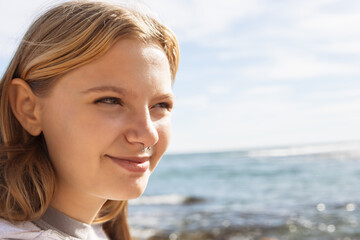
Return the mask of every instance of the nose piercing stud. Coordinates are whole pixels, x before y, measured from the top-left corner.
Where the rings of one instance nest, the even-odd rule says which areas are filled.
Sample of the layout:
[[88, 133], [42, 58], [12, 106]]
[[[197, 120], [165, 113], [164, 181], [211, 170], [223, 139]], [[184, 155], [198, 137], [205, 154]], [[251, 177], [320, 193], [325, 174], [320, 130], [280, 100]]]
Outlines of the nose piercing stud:
[[148, 150], [152, 150], [151, 149], [150, 145], [149, 147], [145, 147], [144, 143], [142, 146], [142, 148], [141, 152], [145, 152], [146, 150], [150, 151]]

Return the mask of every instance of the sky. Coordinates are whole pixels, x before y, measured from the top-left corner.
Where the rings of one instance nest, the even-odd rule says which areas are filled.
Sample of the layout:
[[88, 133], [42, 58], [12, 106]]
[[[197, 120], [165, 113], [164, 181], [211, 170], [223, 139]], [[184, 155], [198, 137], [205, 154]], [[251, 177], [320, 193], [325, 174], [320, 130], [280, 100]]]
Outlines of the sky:
[[[174, 31], [180, 43], [181, 58], [179, 70], [174, 87], [176, 98], [173, 114], [173, 136], [169, 152], [188, 152], [221, 151], [274, 146], [351, 141], [360, 141], [360, 1], [356, 0], [223, 0], [219, 1], [207, 0], [166, 0], [118, 1], [111, 2], [124, 2], [151, 12]], [[27, 0], [0, 0], [0, 73], [4, 72], [22, 36], [34, 18], [51, 6], [63, 1]]]

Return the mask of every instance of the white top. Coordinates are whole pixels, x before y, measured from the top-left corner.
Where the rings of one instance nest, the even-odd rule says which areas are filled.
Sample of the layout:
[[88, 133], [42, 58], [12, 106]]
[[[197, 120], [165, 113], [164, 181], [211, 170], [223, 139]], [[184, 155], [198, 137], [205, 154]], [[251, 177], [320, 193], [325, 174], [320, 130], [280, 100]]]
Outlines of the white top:
[[33, 223], [28, 221], [20, 222], [13, 224], [6, 220], [0, 218], [0, 240], [43, 240], [47, 239], [60, 240], [107, 240], [106, 235], [99, 224], [88, 225], [80, 222], [65, 215], [52, 208], [49, 208], [42, 217]]

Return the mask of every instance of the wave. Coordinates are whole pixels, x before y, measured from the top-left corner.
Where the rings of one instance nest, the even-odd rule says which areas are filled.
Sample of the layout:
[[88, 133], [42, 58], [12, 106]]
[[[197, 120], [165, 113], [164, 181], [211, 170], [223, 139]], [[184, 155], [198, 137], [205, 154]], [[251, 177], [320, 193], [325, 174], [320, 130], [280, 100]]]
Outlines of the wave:
[[359, 235], [356, 231], [356, 228], [351, 229], [347, 229], [347, 231], [337, 229], [335, 225], [321, 223], [314, 226], [303, 226], [299, 224], [290, 223], [275, 227], [263, 226], [233, 227], [217, 227], [210, 229], [182, 230], [184, 229], [169, 231], [157, 231], [153, 229], [149, 230], [131, 229], [132, 236], [140, 240], [149, 240], [147, 239], [156, 240], [181, 239], [202, 240], [206, 239], [211, 240], [225, 239], [226, 240], [268, 240], [291, 239], [315, 239], [319, 240], [340, 239], [347, 239], [352, 240], [359, 239]]
[[[182, 218], [177, 214], [171, 214], [167, 216], [159, 216], [157, 223], [150, 226], [137, 226], [134, 224], [130, 224], [133, 237], [140, 240], [160, 240], [179, 239], [204, 240], [202, 239], [216, 240], [220, 239], [227, 240], [233, 239], [254, 240], [305, 239], [327, 240], [332, 239], [359, 239], [360, 235], [356, 218], [355, 208], [351, 207], [345, 214], [341, 211], [336, 213], [317, 209], [310, 214], [294, 213], [278, 216], [280, 215], [255, 214], [260, 221], [258, 221], [251, 215], [244, 213], [233, 215], [237, 218], [233, 218], [225, 212], [223, 214], [206, 212], [198, 212]], [[137, 223], [142, 222], [144, 218], [138, 218]], [[154, 217], [150, 220], [154, 223]], [[353, 205], [353, 202], [346, 205]]]
[[287, 147], [283, 147], [267, 149], [252, 150], [247, 152], [247, 156], [252, 157], [285, 157], [289, 156], [308, 155], [318, 154], [335, 153], [348, 152], [346, 153], [360, 154], [360, 141], [356, 142], [336, 143], [327, 144], [305, 145], [293, 146]]
[[163, 195], [147, 196], [143, 196], [137, 199], [136, 199], [129, 201], [130, 204], [135, 205], [180, 205], [189, 204], [200, 203], [205, 201], [205, 199], [197, 197], [189, 196], [185, 196], [174, 194], [170, 194], [172, 195]]

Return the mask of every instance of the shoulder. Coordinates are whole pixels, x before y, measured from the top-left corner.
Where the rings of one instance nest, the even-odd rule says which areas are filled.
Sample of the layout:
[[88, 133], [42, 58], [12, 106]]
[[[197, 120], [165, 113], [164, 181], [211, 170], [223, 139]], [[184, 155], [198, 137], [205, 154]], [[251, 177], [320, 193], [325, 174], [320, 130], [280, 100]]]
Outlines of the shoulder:
[[12, 223], [6, 220], [0, 218], [0, 240], [21, 240], [31, 240], [54, 239], [58, 239], [58, 240], [62, 239], [51, 231], [43, 231], [31, 222], [27, 221], [15, 223]]

